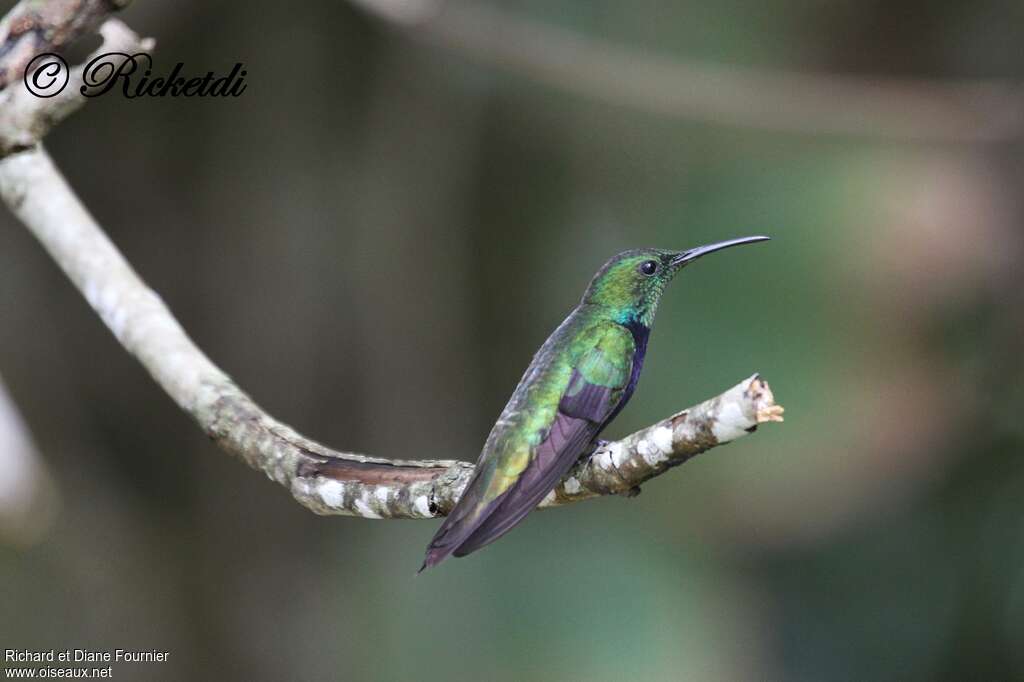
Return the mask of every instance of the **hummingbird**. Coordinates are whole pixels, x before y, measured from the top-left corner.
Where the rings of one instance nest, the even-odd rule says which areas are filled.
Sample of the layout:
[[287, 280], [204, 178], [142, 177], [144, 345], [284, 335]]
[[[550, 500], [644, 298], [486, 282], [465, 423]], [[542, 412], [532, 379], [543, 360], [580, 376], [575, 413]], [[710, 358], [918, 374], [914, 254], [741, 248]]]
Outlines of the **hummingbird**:
[[429, 544], [421, 572], [451, 556], [462, 557], [498, 539], [520, 522], [558, 483], [582, 455], [591, 453], [602, 430], [617, 416], [632, 396], [642, 369], [654, 316], [665, 287], [682, 268], [704, 255], [730, 247], [767, 240], [767, 236], [753, 236], [714, 243], [682, 251], [655, 249], [630, 249], [611, 258], [594, 275], [577, 306], [540, 347], [487, 438], [467, 488]]

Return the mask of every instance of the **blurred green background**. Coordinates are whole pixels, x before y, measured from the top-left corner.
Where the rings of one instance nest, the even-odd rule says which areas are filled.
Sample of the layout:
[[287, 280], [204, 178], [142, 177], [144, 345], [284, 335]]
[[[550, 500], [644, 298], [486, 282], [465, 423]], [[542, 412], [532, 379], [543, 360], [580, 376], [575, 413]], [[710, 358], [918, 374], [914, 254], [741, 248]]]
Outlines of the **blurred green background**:
[[[156, 71], [223, 72], [244, 61], [249, 89], [238, 99], [97, 99], [50, 134], [46, 145], [86, 204], [143, 277], [162, 295], [198, 344], [270, 413], [330, 446], [388, 457], [473, 459], [534, 350], [577, 300], [593, 271], [612, 253], [635, 246], [685, 247], [746, 234], [770, 233], [776, 241], [705, 258], [679, 278], [664, 300], [640, 389], [606, 436], [618, 437], [762, 372], [786, 409], [786, 420], [648, 483], [636, 500], [604, 499], [536, 515], [487, 551], [414, 576], [436, 524], [316, 517], [293, 502], [287, 492], [218, 451], [121, 348], [27, 231], [7, 211], [0, 215], [0, 370], [55, 481], [60, 508], [30, 532], [12, 528], [0, 549], [3, 647], [155, 648], [172, 652], [169, 663], [114, 669], [121, 679], [770, 680], [1024, 679], [1024, 507], [1021, 230], [1024, 148], [1015, 134], [980, 143], [882, 134], [825, 134], [654, 112], [647, 105], [569, 91], [521, 69], [488, 61], [425, 24], [403, 27], [341, 1], [138, 2], [120, 16], [135, 30], [157, 38]], [[669, 61], [933, 83], [1011, 81], [1022, 77], [1021, 2], [818, 1], [632, 3], [535, 0], [494, 5], [521, 19]], [[1012, 121], [1021, 113], [985, 112]]]

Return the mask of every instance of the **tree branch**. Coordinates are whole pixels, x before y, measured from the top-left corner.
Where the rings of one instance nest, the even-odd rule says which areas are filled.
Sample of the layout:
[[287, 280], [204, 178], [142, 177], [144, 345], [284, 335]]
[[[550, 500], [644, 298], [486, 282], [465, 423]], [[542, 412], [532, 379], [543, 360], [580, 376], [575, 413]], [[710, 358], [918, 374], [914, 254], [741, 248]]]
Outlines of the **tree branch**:
[[[32, 147], [55, 125], [82, 106], [88, 99], [81, 91], [84, 69], [79, 65], [70, 69], [68, 84], [57, 94], [47, 98], [38, 97], [20, 83], [0, 90], [0, 158], [12, 153]], [[102, 45], [87, 58], [87, 62], [102, 54], [119, 53], [129, 54], [148, 53], [154, 48], [156, 42], [152, 38], [141, 39], [118, 20], [110, 19], [100, 26], [99, 32], [103, 40]], [[114, 57], [110, 61], [116, 68], [124, 59]]]
[[529, 77], [559, 89], [607, 103], [665, 117], [778, 132], [818, 135], [847, 135], [909, 141], [979, 143], [1020, 137], [1024, 118], [1024, 90], [1020, 83], [1004, 81], [949, 81], [790, 72], [667, 58], [598, 40], [573, 31], [533, 21], [490, 4], [436, 0], [350, 0], [376, 16], [409, 32], [411, 36]]
[[[427, 518], [446, 514], [455, 504], [473, 472], [473, 465], [451, 460], [391, 460], [332, 450], [308, 439], [266, 413], [197, 348], [157, 294], [142, 281], [77, 198], [37, 139], [43, 128], [24, 123], [34, 118], [0, 113], [0, 139], [30, 139], [0, 160], [0, 196], [45, 247], [127, 351], [136, 357], [177, 405], [193, 417], [215, 443], [290, 490], [296, 500], [317, 513], [352, 515], [367, 518]], [[541, 506], [553, 506], [600, 495], [632, 493], [638, 485], [705, 450], [745, 435], [762, 422], [781, 421], [782, 409], [774, 403], [769, 386], [756, 375], [719, 396], [603, 448], [583, 459]], [[52, 121], [71, 109], [49, 109], [44, 100], [40, 111]], [[132, 36], [140, 50], [153, 46]], [[107, 40], [111, 34], [111, 19], [102, 33]]]
[[79, 38], [95, 31], [112, 12], [127, 7], [132, 0], [21, 0], [0, 22], [0, 90], [4, 89], [11, 83], [21, 79], [27, 66], [36, 55], [48, 52], [59, 53]]
[[[754, 431], [761, 422], [782, 421], [783, 408], [775, 404], [769, 385], [757, 374], [722, 394], [617, 441], [603, 445], [581, 460], [539, 506], [543, 509], [604, 495], [634, 495], [645, 482], [713, 447], [725, 444]], [[336, 459], [324, 458], [316, 463], [300, 466], [299, 475], [291, 484], [295, 498], [317, 513], [355, 515], [370, 518], [427, 518], [447, 514], [458, 500], [473, 474], [474, 466], [464, 462], [432, 463], [431, 469], [405, 470], [399, 467], [392, 471], [379, 467], [361, 469]]]

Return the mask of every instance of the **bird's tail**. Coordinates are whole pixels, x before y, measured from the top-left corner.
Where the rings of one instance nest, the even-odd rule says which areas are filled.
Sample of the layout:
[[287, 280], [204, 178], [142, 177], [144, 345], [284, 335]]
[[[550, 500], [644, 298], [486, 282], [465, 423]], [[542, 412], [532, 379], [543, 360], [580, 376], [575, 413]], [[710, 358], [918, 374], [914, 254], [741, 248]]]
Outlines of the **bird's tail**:
[[[440, 563], [453, 554], [474, 532], [486, 519], [485, 505], [474, 504], [467, 498], [465, 504], [459, 503], [446, 518], [428, 546], [423, 564], [417, 573]], [[472, 481], [464, 494], [464, 499], [474, 493]]]

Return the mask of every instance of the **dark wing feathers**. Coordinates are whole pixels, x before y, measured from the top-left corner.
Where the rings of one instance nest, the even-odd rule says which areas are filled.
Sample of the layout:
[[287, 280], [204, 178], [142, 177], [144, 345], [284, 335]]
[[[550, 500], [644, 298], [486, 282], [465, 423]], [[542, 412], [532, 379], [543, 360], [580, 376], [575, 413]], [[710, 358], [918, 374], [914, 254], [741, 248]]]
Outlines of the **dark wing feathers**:
[[516, 403], [517, 396], [529, 395], [532, 381], [545, 375], [531, 366], [488, 440], [473, 479], [429, 546], [423, 568], [437, 564], [449, 555], [463, 556], [495, 540], [516, 525], [553, 489], [598, 434], [619, 404], [630, 375], [635, 347], [630, 332], [618, 324], [604, 322], [587, 328], [579, 339], [571, 358], [572, 373], [562, 392], [554, 417], [540, 441], [529, 453], [529, 461], [510, 487], [492, 500], [484, 501], [488, 486], [498, 465], [504, 436], [500, 431], [506, 414], [515, 414], [531, 406]]
[[588, 382], [578, 369], [573, 369], [572, 376], [569, 383], [569, 388], [560, 401], [558, 409], [560, 413], [570, 417], [585, 419], [598, 424], [602, 423], [607, 416], [611, 405], [612, 393], [617, 387], [605, 386]]
[[507, 532], [532, 511], [570, 469], [584, 449], [597, 433], [599, 425], [584, 419], [570, 417], [559, 412], [547, 438], [538, 446], [534, 457], [514, 486], [498, 500], [497, 504], [481, 525], [453, 552], [456, 557], [464, 556], [488, 544]]

